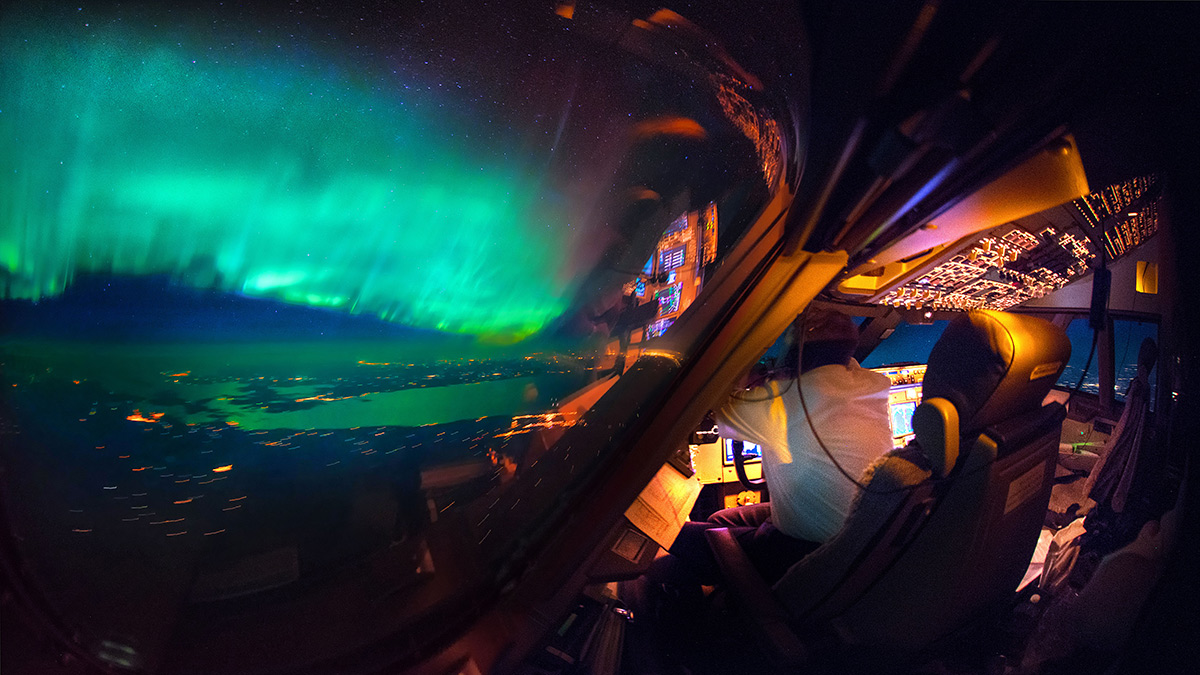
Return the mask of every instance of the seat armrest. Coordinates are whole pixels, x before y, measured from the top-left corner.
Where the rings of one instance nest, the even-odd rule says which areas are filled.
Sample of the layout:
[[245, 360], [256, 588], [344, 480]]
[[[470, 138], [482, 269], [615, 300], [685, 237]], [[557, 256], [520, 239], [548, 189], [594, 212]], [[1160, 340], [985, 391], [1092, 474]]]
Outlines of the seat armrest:
[[706, 539], [724, 578], [727, 589], [744, 611], [745, 617], [756, 630], [756, 634], [771, 657], [782, 665], [797, 665], [807, 660], [809, 651], [791, 627], [791, 617], [785, 608], [773, 594], [770, 587], [754, 567], [744, 551], [728, 528], [713, 528], [705, 531]]

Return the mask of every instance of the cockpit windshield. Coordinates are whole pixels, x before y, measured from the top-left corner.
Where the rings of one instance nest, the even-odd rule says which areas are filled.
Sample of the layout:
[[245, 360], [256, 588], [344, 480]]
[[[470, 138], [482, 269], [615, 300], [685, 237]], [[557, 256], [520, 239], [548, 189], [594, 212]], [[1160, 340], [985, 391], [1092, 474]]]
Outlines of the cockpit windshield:
[[795, 180], [797, 105], [777, 85], [797, 60], [743, 49], [766, 26], [739, 8], [735, 17], [548, 3], [486, 8], [470, 3], [434, 3], [403, 12], [393, 3], [299, 3], [271, 9], [238, 3], [14, 7], [0, 20], [0, 239], [3, 507], [26, 581], [81, 649], [111, 665], [164, 673], [286, 670], [389, 644], [385, 660], [416, 659], [511, 581], [540, 541], [557, 496], [587, 476], [585, 462], [556, 451], [556, 442], [636, 357], [640, 345], [670, 331], [769, 198]]

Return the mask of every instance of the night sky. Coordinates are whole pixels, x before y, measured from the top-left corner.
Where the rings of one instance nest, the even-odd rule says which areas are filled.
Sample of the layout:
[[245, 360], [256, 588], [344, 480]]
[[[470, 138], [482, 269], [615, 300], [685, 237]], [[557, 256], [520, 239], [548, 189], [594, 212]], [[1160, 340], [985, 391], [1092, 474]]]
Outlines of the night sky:
[[[113, 8], [86, 3], [42, 14], [11, 9], [0, 23], [0, 172], [10, 177], [0, 183], [0, 282], [8, 298], [28, 300], [59, 296], [78, 274], [168, 275], [180, 284], [374, 316], [420, 328], [479, 335], [529, 336], [566, 311], [581, 273], [607, 241], [598, 204], [610, 191], [633, 109], [620, 112], [621, 93], [596, 77], [595, 66], [557, 61], [553, 13], [534, 20], [470, 8], [431, 8], [400, 19], [371, 6], [335, 13], [296, 3], [270, 13], [219, 2], [194, 12], [161, 7]], [[550, 27], [551, 39], [533, 40], [532, 31]]]

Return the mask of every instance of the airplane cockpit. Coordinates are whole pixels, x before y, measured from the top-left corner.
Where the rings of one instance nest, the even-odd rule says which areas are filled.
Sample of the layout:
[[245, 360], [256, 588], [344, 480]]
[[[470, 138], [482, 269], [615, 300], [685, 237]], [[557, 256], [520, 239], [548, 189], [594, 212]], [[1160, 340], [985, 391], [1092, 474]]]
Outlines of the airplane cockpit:
[[[1200, 656], [1189, 634], [1196, 605], [1195, 463], [1187, 437], [1196, 402], [1195, 276], [1187, 272], [1197, 227], [1190, 129], [1197, 91], [1179, 78], [1194, 62], [1191, 7], [1039, 3], [986, 7], [964, 2], [685, 4], [522, 0], [504, 5], [368, 2], [345, 6], [303, 1], [283, 5], [224, 3], [17, 5], [0, 9], [0, 664], [14, 674], [520, 673], [533, 675], [762, 672], [1002, 673], [1189, 672]], [[720, 575], [683, 595], [653, 579], [684, 533], [723, 510], [780, 503], [770, 444], [728, 433], [722, 415], [732, 400], [761, 386], [791, 392], [819, 445], [821, 428], [803, 402], [804, 321], [820, 312], [849, 318], [855, 334], [850, 361], [880, 384], [881, 444], [865, 470], [830, 469], [823, 477], [855, 495], [837, 532], [769, 577], [729, 526], [711, 526], [697, 539]]]

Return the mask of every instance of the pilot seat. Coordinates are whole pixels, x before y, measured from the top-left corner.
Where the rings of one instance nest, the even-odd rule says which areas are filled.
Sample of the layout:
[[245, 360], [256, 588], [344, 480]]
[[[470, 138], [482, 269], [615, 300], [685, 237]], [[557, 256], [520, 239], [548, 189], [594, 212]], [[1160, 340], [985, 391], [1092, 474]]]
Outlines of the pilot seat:
[[913, 415], [915, 438], [908, 446], [882, 456], [863, 474], [863, 486], [840, 533], [793, 565], [774, 586], [767, 586], [727, 528], [710, 529], [705, 534], [726, 580], [725, 588], [774, 662], [786, 666], [842, 658], [854, 662], [928, 651], [1013, 597], [1034, 550], [1049, 501], [1065, 409], [1059, 403], [1042, 404], [1070, 356], [1070, 344], [1062, 329], [1035, 317], [990, 311], [971, 311], [952, 320], [932, 350], [924, 382], [924, 399]]

